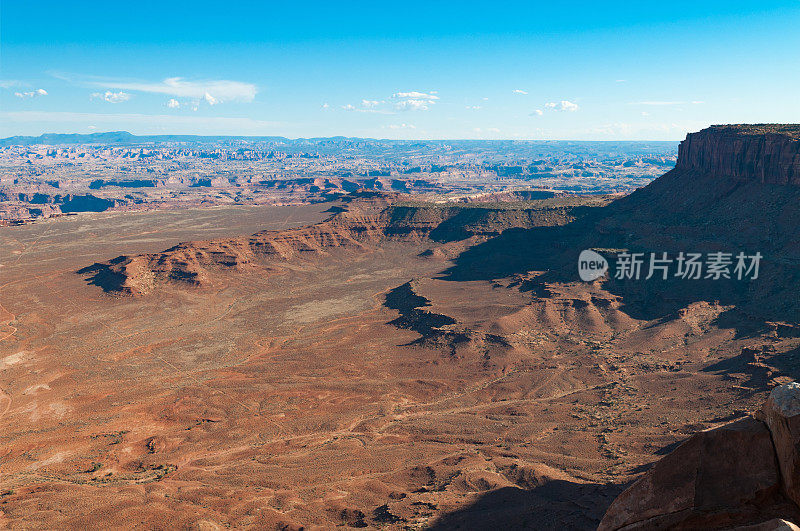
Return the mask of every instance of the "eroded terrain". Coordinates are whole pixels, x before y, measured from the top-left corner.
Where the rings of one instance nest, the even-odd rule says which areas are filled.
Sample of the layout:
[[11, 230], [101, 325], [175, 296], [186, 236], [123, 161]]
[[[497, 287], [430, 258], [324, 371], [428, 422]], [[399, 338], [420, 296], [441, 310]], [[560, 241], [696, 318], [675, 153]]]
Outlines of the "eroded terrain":
[[[697, 301], [671, 317], [648, 320], [632, 317], [603, 283], [546, 282], [535, 269], [488, 279], [455, 274], [461, 252], [492, 237], [487, 222], [532, 228], [544, 217], [559, 226], [582, 214], [580, 209], [554, 218], [552, 208], [527, 204], [527, 216], [494, 213], [472, 221], [467, 234], [447, 230], [447, 220], [426, 210], [373, 218], [384, 206], [369, 203], [273, 208], [81, 216], [21, 227], [4, 227], [0, 295], [4, 323], [0, 354], [0, 524], [12, 527], [129, 526], [209, 528], [234, 526], [330, 528], [336, 526], [405, 528], [498, 525], [593, 528], [624, 484], [684, 435], [730, 420], [760, 401], [765, 390], [787, 372], [769, 361], [800, 346], [789, 325], [741, 337], [734, 323], [722, 327], [719, 318], [730, 307]], [[146, 293], [116, 290], [75, 271], [122, 254], [149, 253], [139, 269], [122, 268], [125, 275], [155, 274]], [[237, 252], [232, 260], [228, 236], [314, 223], [330, 215], [337, 221], [245, 239], [252, 250], [265, 241], [300, 242], [289, 259], [259, 258]], [[207, 276], [212, 282], [187, 282], [186, 267]], [[174, 245], [188, 239], [211, 239], [211, 244]], [[195, 264], [182, 261], [195, 250], [202, 254]]]

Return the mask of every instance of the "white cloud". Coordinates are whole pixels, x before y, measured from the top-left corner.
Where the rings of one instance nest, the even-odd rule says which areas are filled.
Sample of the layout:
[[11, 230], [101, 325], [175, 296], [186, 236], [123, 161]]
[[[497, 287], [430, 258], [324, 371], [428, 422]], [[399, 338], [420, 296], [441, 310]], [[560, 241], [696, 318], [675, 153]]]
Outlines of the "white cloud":
[[500, 129], [498, 128], [494, 128], [494, 127], [492, 128], [488, 128], [487, 131], [495, 133], [499, 133], [500, 131]]
[[373, 108], [379, 105], [380, 102], [374, 100], [370, 100], [362, 99], [361, 106], [367, 108]]
[[229, 80], [189, 80], [179, 77], [172, 77], [159, 81], [152, 82], [148, 81], [105, 78], [80, 78], [75, 76], [62, 74], [53, 74], [58, 78], [81, 85], [101, 88], [160, 94], [183, 98], [192, 98], [199, 101], [205, 99], [208, 94], [218, 103], [237, 101], [242, 102], [252, 102], [257, 92], [256, 84]]
[[527, 91], [519, 89], [514, 89], [513, 92], [513, 93], [517, 94], [526, 95], [529, 93]]
[[468, 106], [470, 105], [466, 106], [466, 109], [473, 110], [478, 110], [482, 108], [482, 107], [478, 105]]
[[166, 104], [168, 108], [172, 108], [172, 109], [180, 107], [180, 103], [176, 99], [172, 98]]
[[535, 109], [531, 114], [530, 112], [530, 116], [534, 116], [534, 115], [538, 116], [542, 116], [543, 115], [543, 111], [540, 109]]
[[354, 105], [350, 104], [347, 104], [342, 106], [342, 109], [350, 111], [358, 110], [357, 109]]
[[641, 113], [642, 116], [649, 116], [650, 114], [649, 112], [643, 111]]
[[90, 94], [92, 99], [102, 99], [107, 102], [112, 103], [118, 103], [128, 101], [131, 95], [122, 91], [117, 92], [107, 91], [104, 93], [100, 93], [98, 92]]
[[401, 124], [394, 124], [383, 126], [386, 128], [395, 130], [402, 129], [416, 129], [415, 125], [403, 123]]
[[47, 91], [40, 88], [32, 91], [20, 92], [16, 92], [13, 94], [17, 97], [24, 99], [28, 98], [32, 98], [40, 96], [44, 96], [48, 95]]
[[403, 111], [416, 110], [425, 111], [429, 110], [429, 106], [435, 103], [433, 100], [407, 99], [396, 103], [394, 107], [398, 110]]
[[322, 104], [322, 108], [325, 109], [327, 109], [331, 106], [326, 102]]
[[567, 100], [562, 100], [559, 102], [551, 102], [545, 103], [545, 107], [549, 109], [572, 112], [577, 111], [580, 107], [576, 104]]
[[218, 99], [211, 95], [210, 93], [206, 92], [203, 97], [206, 102], [210, 105], [214, 105], [218, 103], [219, 103]]
[[434, 91], [427, 93], [416, 91], [399, 92], [392, 95], [392, 99], [397, 100], [394, 105], [395, 110], [402, 111], [428, 111], [432, 105], [434, 105], [439, 98]]
[[434, 100], [438, 100], [437, 91], [431, 91], [430, 93], [426, 93], [415, 91], [409, 92], [400, 92], [393, 94], [392, 98], [399, 99], [415, 99]]

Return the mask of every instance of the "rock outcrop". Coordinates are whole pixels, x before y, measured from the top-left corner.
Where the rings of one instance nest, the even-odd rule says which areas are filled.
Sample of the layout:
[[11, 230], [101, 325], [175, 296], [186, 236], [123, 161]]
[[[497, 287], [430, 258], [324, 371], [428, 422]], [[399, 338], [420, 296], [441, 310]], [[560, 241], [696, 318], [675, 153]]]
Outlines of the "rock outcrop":
[[695, 434], [658, 462], [641, 478], [622, 493], [609, 507], [598, 529], [602, 531], [622, 530], [699, 529], [746, 529], [761, 530], [794, 529], [800, 515], [797, 493], [800, 480], [800, 385], [793, 383], [774, 388], [762, 411], [721, 427]]
[[763, 124], [764, 125], [739, 125], [713, 126], [698, 132], [689, 134], [679, 147], [679, 155], [676, 168], [680, 170], [698, 170], [711, 175], [749, 181], [754, 180], [764, 183], [800, 185], [800, 125], [790, 125]]
[[763, 420], [771, 431], [781, 473], [783, 490], [787, 497], [800, 506], [800, 383], [791, 383], [774, 389], [758, 416]]

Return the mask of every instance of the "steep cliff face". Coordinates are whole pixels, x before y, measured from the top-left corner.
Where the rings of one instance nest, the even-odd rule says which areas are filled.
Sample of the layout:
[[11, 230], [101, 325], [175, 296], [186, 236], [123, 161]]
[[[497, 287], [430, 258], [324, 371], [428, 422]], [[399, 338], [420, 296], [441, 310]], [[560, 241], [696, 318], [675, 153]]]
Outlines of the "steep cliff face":
[[716, 177], [729, 177], [737, 180], [754, 181], [763, 183], [800, 185], [800, 125], [743, 125], [713, 126], [696, 133], [690, 133], [680, 145], [676, 170], [697, 170]]

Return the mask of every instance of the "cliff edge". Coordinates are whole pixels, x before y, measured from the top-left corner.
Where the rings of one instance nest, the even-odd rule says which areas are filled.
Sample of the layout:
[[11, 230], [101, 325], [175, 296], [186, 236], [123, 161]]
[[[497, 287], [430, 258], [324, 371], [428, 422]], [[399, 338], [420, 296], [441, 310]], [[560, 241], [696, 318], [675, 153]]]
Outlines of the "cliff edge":
[[715, 125], [698, 132], [689, 134], [679, 147], [679, 153], [676, 170], [697, 170], [716, 177], [727, 177], [739, 180], [776, 184], [800, 185], [800, 125], [784, 124], [760, 124], [756, 125]]

